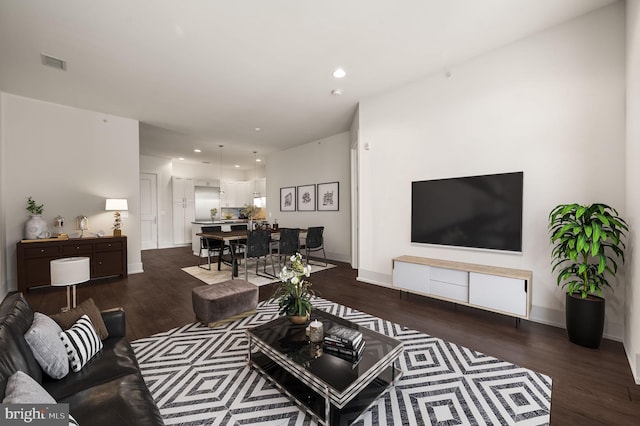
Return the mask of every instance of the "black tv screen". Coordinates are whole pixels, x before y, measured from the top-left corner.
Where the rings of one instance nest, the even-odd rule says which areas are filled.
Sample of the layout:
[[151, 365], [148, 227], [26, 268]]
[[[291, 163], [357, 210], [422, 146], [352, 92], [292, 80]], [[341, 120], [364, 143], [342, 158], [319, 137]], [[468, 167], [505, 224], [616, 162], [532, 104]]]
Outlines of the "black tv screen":
[[508, 173], [412, 182], [411, 243], [420, 243], [521, 252], [522, 245], [523, 172]]

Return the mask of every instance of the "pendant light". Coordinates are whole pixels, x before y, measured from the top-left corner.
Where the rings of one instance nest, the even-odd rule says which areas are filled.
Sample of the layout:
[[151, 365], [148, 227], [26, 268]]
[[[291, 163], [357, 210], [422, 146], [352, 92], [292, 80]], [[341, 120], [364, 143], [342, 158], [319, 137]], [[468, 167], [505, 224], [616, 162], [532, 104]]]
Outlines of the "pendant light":
[[254, 198], [258, 198], [260, 197], [260, 193], [257, 190], [257, 168], [256, 163], [257, 165], [257, 159], [256, 154], [257, 156], [257, 151], [253, 151], [254, 157], [254, 189], [253, 196]]
[[220, 193], [221, 195], [225, 193], [224, 192], [222, 184], [222, 175], [221, 158], [221, 154], [223, 146], [224, 145], [219, 145], [219, 177]]

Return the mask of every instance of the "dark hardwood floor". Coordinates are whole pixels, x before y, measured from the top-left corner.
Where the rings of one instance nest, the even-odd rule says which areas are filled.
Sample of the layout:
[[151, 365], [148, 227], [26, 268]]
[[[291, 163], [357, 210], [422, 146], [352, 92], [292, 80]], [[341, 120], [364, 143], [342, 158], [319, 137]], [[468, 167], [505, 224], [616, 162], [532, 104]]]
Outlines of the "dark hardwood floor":
[[[551, 423], [555, 425], [640, 425], [640, 386], [634, 384], [622, 343], [605, 340], [597, 351], [570, 344], [563, 329], [525, 321], [517, 329], [513, 318], [404, 293], [400, 296], [398, 291], [355, 281], [356, 273], [349, 265], [339, 264], [337, 268], [314, 273], [311, 278], [313, 288], [325, 298], [392, 321], [551, 376], [553, 380]], [[100, 309], [118, 306], [124, 307], [127, 319], [128, 337], [133, 340], [195, 321], [191, 303], [191, 289], [203, 283], [179, 269], [197, 263], [189, 248], [183, 248], [142, 251], [142, 257], [145, 273], [131, 275], [126, 279], [106, 279], [78, 287], [78, 301], [92, 297]], [[26, 296], [34, 309], [47, 314], [55, 313], [67, 302], [64, 288], [30, 290]], [[273, 289], [273, 285], [260, 287], [260, 300], [268, 299]]]

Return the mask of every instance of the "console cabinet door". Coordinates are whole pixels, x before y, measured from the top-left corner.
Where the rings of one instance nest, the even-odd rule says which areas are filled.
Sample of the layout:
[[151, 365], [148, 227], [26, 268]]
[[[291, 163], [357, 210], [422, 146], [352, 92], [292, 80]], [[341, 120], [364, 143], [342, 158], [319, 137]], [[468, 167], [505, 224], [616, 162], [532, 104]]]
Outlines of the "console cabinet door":
[[470, 272], [469, 285], [469, 303], [478, 306], [501, 312], [510, 313], [522, 317], [527, 317], [527, 303], [526, 280], [522, 279], [510, 278], [492, 275], [488, 275], [474, 272]]
[[429, 294], [429, 266], [411, 263], [401, 262], [396, 261], [394, 264], [393, 275], [393, 285], [396, 287], [425, 294]]

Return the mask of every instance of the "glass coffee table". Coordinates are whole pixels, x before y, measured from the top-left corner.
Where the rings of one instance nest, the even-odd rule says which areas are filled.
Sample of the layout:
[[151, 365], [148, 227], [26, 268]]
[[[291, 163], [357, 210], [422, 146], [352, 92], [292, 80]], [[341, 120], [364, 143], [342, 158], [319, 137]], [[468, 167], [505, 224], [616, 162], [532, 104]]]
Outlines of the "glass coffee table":
[[399, 341], [321, 310], [314, 310], [310, 318], [322, 321], [325, 332], [335, 325], [345, 326], [362, 332], [365, 343], [365, 349], [358, 361], [353, 362], [323, 350], [322, 343], [310, 343], [306, 334], [306, 325], [293, 325], [285, 317], [281, 317], [260, 326], [247, 330], [249, 341], [249, 365], [259, 371], [307, 412], [317, 418], [320, 423], [336, 425], [350, 424], [378, 398], [381, 393], [394, 384], [401, 377], [401, 372], [394, 364], [403, 351], [403, 343]]

